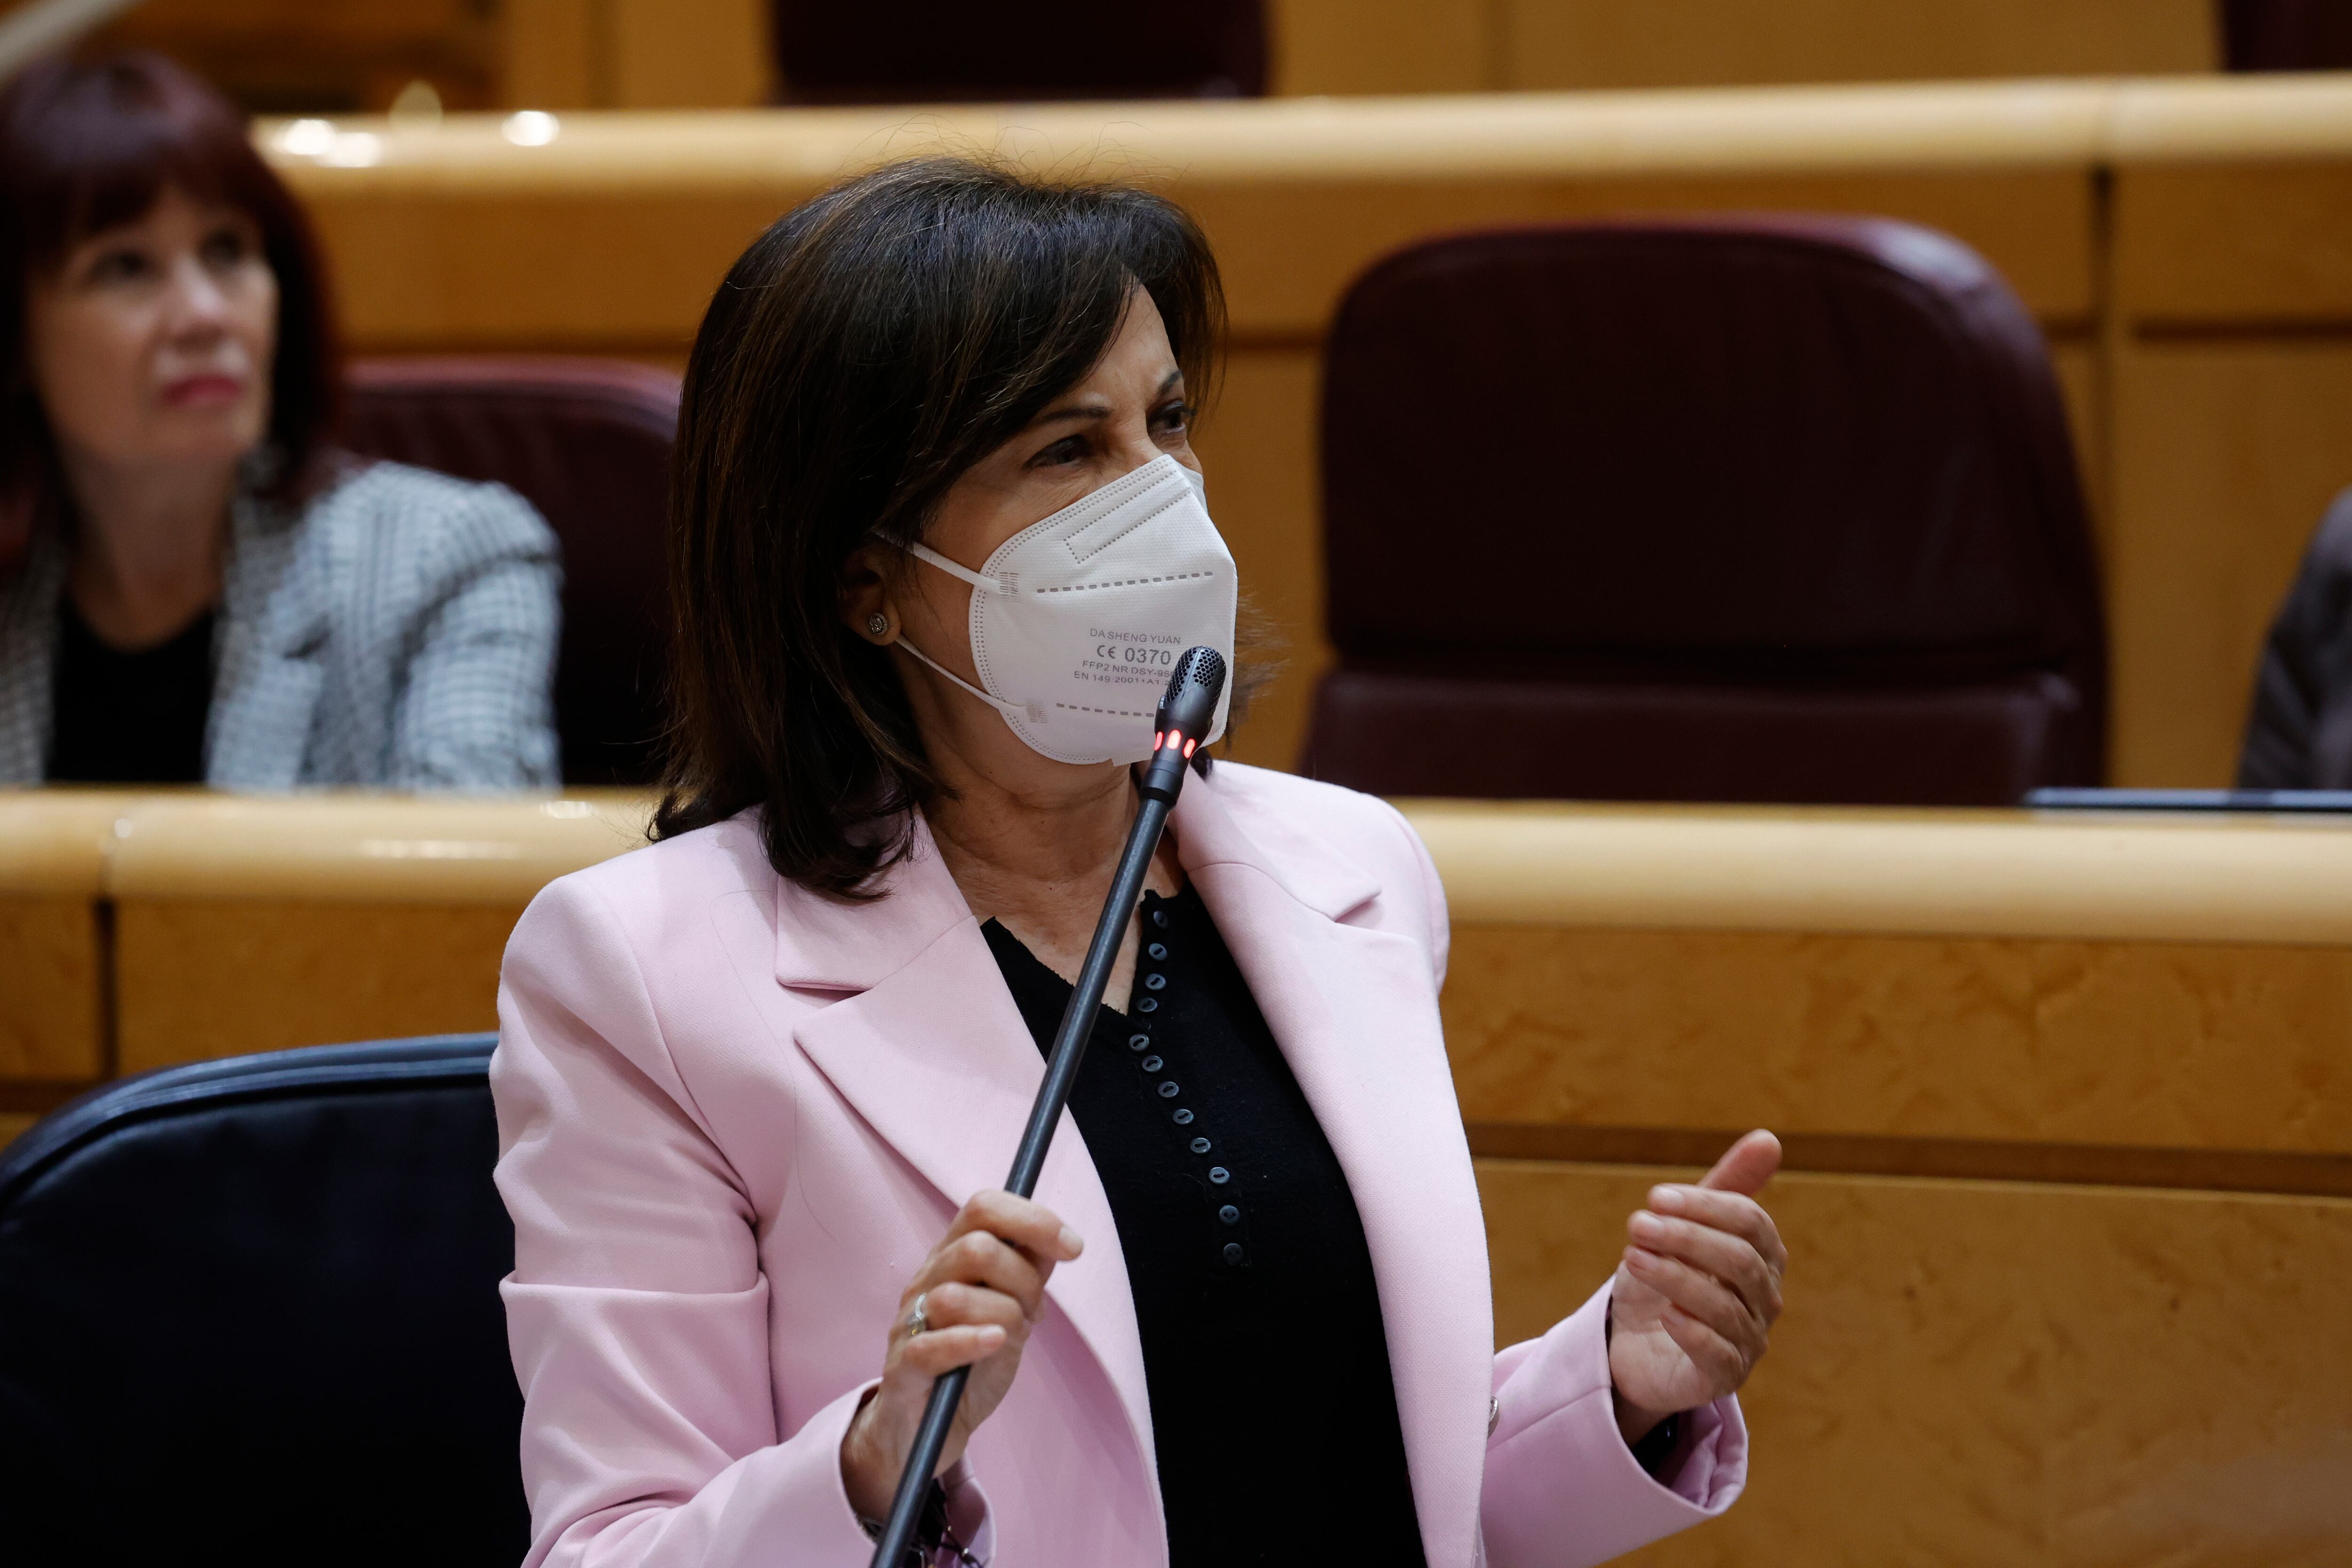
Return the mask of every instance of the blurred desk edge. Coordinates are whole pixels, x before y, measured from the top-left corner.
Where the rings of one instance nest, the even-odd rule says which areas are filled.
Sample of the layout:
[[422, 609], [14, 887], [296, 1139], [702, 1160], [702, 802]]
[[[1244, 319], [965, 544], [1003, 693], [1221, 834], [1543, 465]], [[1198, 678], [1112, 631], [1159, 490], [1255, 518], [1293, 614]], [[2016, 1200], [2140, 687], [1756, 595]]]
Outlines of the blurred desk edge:
[[[1419, 800], [1397, 803], [1433, 853], [1457, 925], [1853, 933], [2303, 945], [2352, 944], [2352, 820], [2173, 816], [2074, 819], [2024, 812], [1804, 807], [1667, 806]], [[559, 798], [432, 797], [332, 793], [284, 796], [28, 790], [0, 793], [0, 897], [79, 895], [119, 900], [520, 907], [552, 879], [644, 845], [651, 798], [630, 791], [580, 792]]]

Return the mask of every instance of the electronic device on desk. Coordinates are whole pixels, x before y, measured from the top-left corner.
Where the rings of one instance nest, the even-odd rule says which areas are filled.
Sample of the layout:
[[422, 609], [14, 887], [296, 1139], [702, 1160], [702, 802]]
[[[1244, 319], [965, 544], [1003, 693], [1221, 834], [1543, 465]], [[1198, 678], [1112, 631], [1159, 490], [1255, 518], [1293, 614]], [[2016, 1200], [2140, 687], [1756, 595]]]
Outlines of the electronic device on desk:
[[2298, 791], [2181, 789], [2121, 789], [2055, 787], [2032, 790], [2023, 803], [2033, 810], [2280, 814], [2352, 814], [2352, 791]]

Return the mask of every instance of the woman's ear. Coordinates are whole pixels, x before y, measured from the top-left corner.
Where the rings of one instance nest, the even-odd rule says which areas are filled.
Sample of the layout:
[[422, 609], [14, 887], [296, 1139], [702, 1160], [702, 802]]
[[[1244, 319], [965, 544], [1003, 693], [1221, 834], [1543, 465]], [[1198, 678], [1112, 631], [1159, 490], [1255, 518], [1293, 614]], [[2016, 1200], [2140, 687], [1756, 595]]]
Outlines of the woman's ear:
[[843, 623], [857, 637], [879, 647], [896, 640], [900, 623], [890, 602], [889, 568], [895, 563], [881, 546], [867, 544], [854, 551], [842, 568], [839, 593]]

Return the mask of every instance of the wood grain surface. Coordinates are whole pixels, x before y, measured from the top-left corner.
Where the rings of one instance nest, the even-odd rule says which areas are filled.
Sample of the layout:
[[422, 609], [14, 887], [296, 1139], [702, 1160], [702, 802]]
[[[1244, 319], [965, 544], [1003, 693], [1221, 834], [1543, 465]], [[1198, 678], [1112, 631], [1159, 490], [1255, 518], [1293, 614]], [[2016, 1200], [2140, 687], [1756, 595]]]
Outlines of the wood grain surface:
[[104, 984], [99, 914], [90, 896], [0, 894], [0, 1080], [87, 1081], [102, 1076], [104, 1050], [102, 1012]]
[[2352, 1152], [2352, 952], [2346, 949], [1748, 932], [1697, 932], [1457, 927], [1443, 1007], [1462, 1111], [1469, 1122], [1717, 1129], [1767, 1125], [1791, 1132], [2338, 1154]]
[[116, 913], [121, 1071], [300, 1046], [495, 1028], [499, 966], [505, 942], [523, 906], [364, 905], [183, 900], [162, 903], [125, 900]]
[[[2115, 446], [2117, 488], [2106, 570], [2114, 670], [2113, 774], [2118, 783], [2223, 784], [2232, 780], [2263, 644], [2311, 536], [2332, 497], [2352, 482], [2352, 422], [2341, 414], [2352, 395], [2352, 200], [2335, 247], [2345, 253], [2343, 330], [2133, 342], [2116, 356]], [[2298, 222], [2290, 205], [2274, 222]]]
[[1522, 89], [1617, 88], [2198, 71], [2218, 67], [2218, 42], [2209, 0], [1940, 0], [1935, 5], [1890, 5], [1885, 0], [1679, 0], [1665, 5], [1642, 0], [1504, 0], [1496, 24], [1507, 53], [1507, 79], [1494, 85]]
[[1583, 803], [1398, 801], [1439, 867], [1456, 925], [2042, 937], [2156, 942], [2352, 945], [2352, 819], [2340, 815], [1639, 805]]
[[[2341, 1333], [2342, 1300], [2352, 1285], [2352, 1201], [1848, 1176], [1798, 1175], [1777, 1180], [1765, 1194], [1791, 1251], [1784, 1317], [1743, 1401], [1754, 1442], [1749, 1489], [1725, 1517], [1622, 1560], [1653, 1568], [1764, 1563], [2043, 1565], [2047, 1568], [2336, 1564], [2351, 1560], [2352, 1338]], [[1538, 1334], [1608, 1278], [1623, 1244], [1623, 1223], [1653, 1180], [1690, 1178], [1689, 1170], [1482, 1161], [1478, 1168], [1493, 1261], [1499, 1344]]]

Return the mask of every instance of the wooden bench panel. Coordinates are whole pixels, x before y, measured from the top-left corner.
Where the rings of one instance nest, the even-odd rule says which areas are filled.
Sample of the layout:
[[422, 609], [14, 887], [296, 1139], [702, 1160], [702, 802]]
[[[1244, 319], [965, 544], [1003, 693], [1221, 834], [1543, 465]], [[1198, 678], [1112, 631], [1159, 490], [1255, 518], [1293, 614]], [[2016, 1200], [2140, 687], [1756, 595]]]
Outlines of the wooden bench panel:
[[[2352, 1389], [2352, 1341], [2340, 1332], [2341, 1301], [2352, 1284], [2352, 1202], [2336, 1199], [1800, 1173], [1780, 1177], [1765, 1194], [1791, 1252], [1785, 1315], [1743, 1401], [1754, 1441], [1749, 1488], [1725, 1517], [1622, 1560], [1658, 1568], [1785, 1563], [2032, 1563], [2067, 1568], [2164, 1562], [2185, 1568], [2340, 1563], [2352, 1529], [2352, 1434], [2341, 1414]], [[1538, 1334], [1608, 1278], [1624, 1244], [1623, 1221], [1654, 1180], [1692, 1178], [1690, 1170], [1486, 1160], [1478, 1165], [1496, 1284], [1498, 1344]]]

